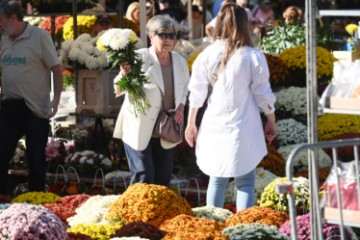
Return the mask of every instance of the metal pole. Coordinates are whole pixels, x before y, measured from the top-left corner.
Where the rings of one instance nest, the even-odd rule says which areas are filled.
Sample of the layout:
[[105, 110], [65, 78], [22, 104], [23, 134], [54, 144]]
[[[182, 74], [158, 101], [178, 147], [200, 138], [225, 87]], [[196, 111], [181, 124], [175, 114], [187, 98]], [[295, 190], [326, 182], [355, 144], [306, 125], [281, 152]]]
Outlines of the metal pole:
[[145, 0], [141, 0], [139, 1], [140, 7], [140, 37], [145, 47], [147, 47], [147, 43], [146, 28], [146, 2]]
[[[73, 3], [72, 10], [73, 24], [74, 40], [76, 39], [78, 35], [77, 20], [77, 0], [74, 0]], [[79, 73], [76, 62], [75, 64], [74, 62], [73, 67], [74, 73], [75, 91], [75, 95], [76, 103], [80, 103], [80, 101], [78, 101], [78, 85]], [[76, 124], [78, 121], [77, 117], [75, 120]]]
[[124, 24], [123, 17], [125, 15], [124, 12], [124, 0], [119, 0], [119, 5], [118, 3], [119, 7], [118, 9], [119, 23], [119, 27], [122, 28], [123, 28]]
[[[318, 139], [317, 134], [317, 82], [316, 59], [316, 12], [315, 14], [316, 6], [316, 2], [312, 0], [306, 0], [306, 10], [305, 8], [306, 17], [305, 21], [306, 25], [306, 65], [307, 99], [307, 111], [308, 139], [308, 143], [311, 144], [316, 143]], [[319, 165], [315, 157], [316, 151], [312, 151], [308, 150], [309, 164], [309, 170], [310, 192], [311, 199], [313, 199], [311, 206], [310, 216], [311, 224], [311, 239], [322, 240], [322, 227], [319, 202], [319, 186], [318, 173]]]

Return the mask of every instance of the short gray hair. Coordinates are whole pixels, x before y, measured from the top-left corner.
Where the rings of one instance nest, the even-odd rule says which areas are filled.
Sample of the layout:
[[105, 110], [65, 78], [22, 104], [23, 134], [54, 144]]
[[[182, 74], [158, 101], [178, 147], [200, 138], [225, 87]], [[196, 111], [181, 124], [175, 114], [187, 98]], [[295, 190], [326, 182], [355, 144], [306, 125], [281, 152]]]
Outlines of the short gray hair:
[[178, 31], [178, 25], [176, 21], [170, 17], [166, 15], [156, 15], [149, 20], [146, 26], [146, 32], [149, 37], [152, 36], [156, 35], [156, 34], [164, 31], [165, 29], [172, 28], [177, 35]]

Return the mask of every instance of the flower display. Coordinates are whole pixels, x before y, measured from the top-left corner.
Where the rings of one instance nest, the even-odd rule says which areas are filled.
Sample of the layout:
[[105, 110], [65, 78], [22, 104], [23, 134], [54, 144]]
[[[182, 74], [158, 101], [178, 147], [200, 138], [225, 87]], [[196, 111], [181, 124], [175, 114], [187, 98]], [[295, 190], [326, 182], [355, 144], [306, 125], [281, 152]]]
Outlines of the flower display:
[[203, 45], [198, 47], [189, 55], [188, 60], [188, 66], [190, 73], [192, 70], [192, 66], [194, 62], [198, 56], [207, 46], [208, 45]]
[[348, 133], [350, 132], [355, 133], [360, 133], [360, 116], [355, 115], [339, 114], [327, 114], [320, 116], [318, 119], [318, 135], [319, 141], [325, 141], [329, 140], [338, 135]]
[[45, 18], [46, 17], [34, 16], [26, 16], [25, 18], [24, 16], [24, 21], [25, 21], [34, 26], [39, 26], [39, 25]]
[[[277, 185], [286, 182], [286, 178], [276, 178], [265, 187], [264, 191], [261, 196], [260, 202], [260, 206], [270, 208], [281, 211], [287, 212], [289, 211], [287, 193], [282, 194], [278, 194], [275, 189]], [[309, 180], [303, 177], [293, 178], [292, 184], [295, 200], [296, 210], [300, 213], [308, 212], [310, 208], [310, 197]]]
[[64, 240], [68, 239], [66, 231], [66, 227], [64, 223], [53, 213], [48, 210], [42, 206], [38, 206], [27, 204], [21, 204], [15, 203], [8, 208], [3, 211], [0, 215], [0, 238], [3, 239], [64, 239]]
[[141, 239], [145, 239], [156, 240], [161, 239], [165, 236], [165, 232], [154, 226], [148, 223], [140, 222], [132, 222], [134, 223], [130, 223], [123, 226], [113, 234], [111, 239], [115, 239], [117, 237], [137, 237], [141, 237]]
[[130, 185], [124, 193], [114, 202], [109, 211], [107, 218], [112, 221], [121, 221], [126, 224], [134, 222], [141, 221], [152, 224], [155, 226], [160, 226], [165, 220], [173, 218], [178, 215], [183, 214], [194, 215], [189, 205], [186, 200], [178, 195], [167, 187], [153, 184], [137, 183], [136, 184]]
[[47, 170], [50, 172], [54, 173], [59, 165], [63, 165], [65, 161], [65, 159], [68, 155], [69, 153], [67, 149], [67, 140], [63, 139], [57, 139], [51, 138], [51, 139], [48, 143], [45, 150], [47, 164], [48, 164]]
[[355, 33], [358, 29], [358, 25], [352, 23], [345, 26], [346, 33], [347, 32], [350, 36], [354, 37]]
[[[305, 170], [309, 169], [308, 168], [308, 151], [300, 151], [296, 156], [296, 158], [294, 162], [294, 168], [295, 172]], [[322, 149], [318, 149], [318, 158], [315, 160], [319, 163], [319, 167], [322, 168], [332, 166], [332, 160], [329, 156], [329, 155], [325, 153]], [[291, 152], [296, 146], [297, 145], [289, 145], [278, 148], [278, 152], [283, 156], [284, 160], [288, 158]]]
[[306, 88], [296, 87], [290, 87], [281, 90], [276, 93], [276, 103], [275, 101], [276, 115], [277, 119], [281, 119], [292, 118], [302, 120], [301, 122], [306, 123], [307, 109], [307, 92]]
[[226, 220], [225, 223], [226, 226], [234, 226], [238, 224], [247, 224], [258, 223], [266, 225], [273, 225], [279, 227], [287, 220], [289, 219], [289, 215], [286, 213], [281, 211], [277, 211], [269, 208], [256, 206], [254, 206], [243, 210], [236, 213], [231, 217]]
[[62, 74], [63, 72], [63, 89], [67, 89], [75, 86], [75, 79], [74, 72], [68, 69], [63, 69]]
[[25, 145], [24, 141], [20, 140], [17, 145], [13, 158], [9, 161], [10, 167], [17, 169], [27, 169], [28, 167], [28, 161], [27, 156], [25, 151], [26, 151]]
[[79, 233], [72, 233], [68, 232], [68, 236], [69, 240], [91, 240], [93, 239], [89, 236]]
[[60, 58], [63, 63], [66, 64], [70, 63], [75, 62], [79, 65], [78, 67], [92, 70], [93, 69], [102, 69], [107, 67], [106, 51], [100, 50], [96, 47], [96, 43], [98, 39], [100, 34], [93, 38], [87, 33], [83, 33], [74, 40], [69, 39], [65, 41], [61, 44], [60, 54]]
[[8, 203], [0, 203], [0, 214], [6, 209], [10, 207], [12, 205]]
[[279, 147], [284, 146], [292, 144], [306, 143], [307, 141], [307, 127], [303, 124], [291, 118], [290, 119], [286, 119], [280, 120], [276, 122], [277, 134], [277, 138], [276, 138], [279, 143]]
[[247, 224], [239, 224], [235, 226], [231, 226], [226, 228], [222, 231], [224, 235], [228, 236], [229, 240], [244, 239], [248, 239], [269, 240], [275, 239], [284, 240], [290, 240], [290, 237], [289, 237], [285, 234], [279, 231], [277, 227], [273, 226], [270, 226], [257, 223], [254, 223], [249, 225]]
[[76, 213], [77, 214], [67, 219], [69, 226], [75, 226], [81, 224], [106, 224], [110, 223], [105, 218], [111, 206], [115, 200], [119, 198], [119, 195], [109, 195], [105, 196], [97, 195], [91, 197], [83, 204], [75, 210]]
[[268, 145], [267, 146], [268, 154], [264, 157], [257, 167], [259, 168], [263, 168], [269, 171], [277, 176], [285, 176], [285, 160], [283, 157], [277, 150], [274, 146]]
[[185, 214], [181, 214], [171, 219], [165, 221], [160, 227], [161, 230], [166, 231], [166, 234], [163, 240], [184, 239], [210, 239], [225, 240], [228, 238], [220, 232], [225, 228], [223, 223], [208, 219], [204, 218], [196, 218]]
[[99, 39], [97, 45], [100, 50], [106, 49], [107, 53], [107, 57], [109, 64], [112, 69], [118, 69], [120, 64], [121, 63], [127, 61], [132, 67], [131, 73], [125, 76], [117, 75], [114, 81], [121, 91], [126, 91], [134, 103], [134, 112], [136, 115], [145, 114], [150, 107], [150, 104], [146, 97], [146, 96], [143, 86], [149, 82], [142, 69], [143, 61], [138, 57], [135, 51], [137, 47], [136, 46], [138, 39], [136, 33], [129, 29], [124, 29], [114, 28], [106, 31]]
[[[55, 19], [55, 25], [54, 23], [55, 31], [55, 35], [60, 35], [61, 39], [62, 37], [62, 33], [63, 27], [66, 22], [70, 16], [56, 16]], [[50, 34], [52, 34], [51, 25], [52, 25], [51, 21], [51, 17], [47, 17], [41, 21], [39, 25], [39, 27], [45, 30]]]
[[116, 232], [116, 230], [120, 229], [122, 225], [116, 224], [88, 224], [78, 224], [78, 225], [68, 228], [67, 231], [69, 233], [77, 234], [79, 233], [91, 237], [91, 239], [106, 240], [110, 239], [110, 236]]
[[108, 172], [112, 170], [112, 161], [108, 158], [106, 157], [102, 154], [98, 154], [93, 151], [89, 150], [87, 150], [80, 152], [76, 152], [72, 154], [68, 155], [64, 162], [66, 167], [73, 167], [79, 172], [81, 176], [89, 176], [93, 177], [97, 169], [101, 168], [103, 171]]
[[79, 195], [67, 196], [60, 199], [55, 203], [44, 204], [44, 207], [55, 213], [64, 223], [68, 223], [65, 221], [76, 214], [75, 210], [88, 200], [91, 196], [84, 194], [77, 194]]
[[[96, 16], [92, 16], [81, 15], [77, 16], [77, 28], [78, 36], [85, 33], [89, 33], [91, 30], [96, 21]], [[63, 39], [66, 40], [74, 39], [73, 24], [73, 17], [69, 17], [63, 26]]]
[[234, 214], [232, 212], [228, 210], [223, 208], [219, 208], [212, 206], [204, 206], [202, 207], [197, 207], [192, 209], [195, 216], [195, 217], [199, 218], [203, 218], [212, 219], [221, 222], [223, 222], [228, 218]]
[[[290, 85], [302, 87], [306, 87], [306, 79], [305, 75], [306, 65], [306, 51], [305, 46], [299, 46], [297, 47], [289, 48], [281, 52], [279, 56], [282, 60], [287, 66], [289, 70], [290, 74]], [[317, 47], [316, 61], [317, 77], [319, 83], [328, 83], [331, 79], [333, 72], [333, 63], [338, 60], [326, 49], [321, 47]]]
[[[297, 234], [297, 239], [310, 240], [311, 238], [311, 229], [310, 214], [305, 214], [296, 217]], [[335, 239], [340, 240], [340, 231], [339, 226], [335, 225], [323, 224], [322, 227], [323, 238], [326, 239]], [[286, 221], [279, 229], [279, 231], [291, 236], [291, 225], [290, 221]], [[345, 231], [346, 240], [347, 239], [352, 239], [352, 238], [351, 234], [347, 231]]]
[[257, 172], [255, 186], [255, 198], [260, 201], [261, 197], [261, 195], [264, 191], [265, 187], [269, 185], [269, 183], [273, 181], [277, 176], [271, 172], [265, 169], [259, 168], [257, 168]]
[[287, 85], [286, 81], [288, 77], [289, 74], [288, 69], [284, 62], [277, 56], [269, 54], [264, 54], [266, 58], [268, 65], [270, 73], [270, 78], [269, 80], [272, 87], [285, 86]]
[[11, 203], [27, 203], [35, 205], [38, 205], [48, 203], [54, 203], [60, 199], [61, 197], [55, 194], [48, 192], [28, 192], [19, 195], [16, 197], [12, 199]]

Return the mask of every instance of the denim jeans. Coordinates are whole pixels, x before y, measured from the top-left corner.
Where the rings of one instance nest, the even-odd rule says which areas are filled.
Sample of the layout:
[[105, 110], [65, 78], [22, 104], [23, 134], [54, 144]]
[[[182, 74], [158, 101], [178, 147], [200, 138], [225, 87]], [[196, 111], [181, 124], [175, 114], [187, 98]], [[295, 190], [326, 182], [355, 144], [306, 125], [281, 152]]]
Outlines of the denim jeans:
[[[249, 207], [253, 206], [255, 203], [255, 188], [256, 172], [256, 168], [250, 172], [242, 176], [236, 177], [234, 179], [237, 191], [237, 195], [236, 202], [237, 211], [240, 211]], [[223, 208], [225, 199], [225, 193], [229, 178], [217, 177], [210, 176], [207, 192], [207, 195], [206, 199], [207, 205], [212, 205], [216, 207]]]
[[13, 156], [19, 140], [25, 135], [26, 141], [26, 153], [29, 164], [29, 191], [45, 191], [46, 175], [46, 164], [45, 149], [47, 144], [49, 131], [49, 119], [40, 118], [35, 115], [26, 106], [18, 111], [14, 110], [8, 111], [2, 107], [0, 110], [0, 183], [0, 194], [9, 194], [7, 187], [8, 185], [8, 173], [9, 163]]
[[149, 143], [145, 150], [141, 151], [135, 150], [125, 143], [124, 142], [124, 147], [126, 154], [131, 174], [131, 180], [130, 184], [139, 183], [137, 182], [144, 183], [157, 184], [159, 185], [170, 186], [170, 182], [172, 174], [173, 164], [173, 148], [169, 149], [164, 149], [161, 145], [160, 138], [151, 138]]

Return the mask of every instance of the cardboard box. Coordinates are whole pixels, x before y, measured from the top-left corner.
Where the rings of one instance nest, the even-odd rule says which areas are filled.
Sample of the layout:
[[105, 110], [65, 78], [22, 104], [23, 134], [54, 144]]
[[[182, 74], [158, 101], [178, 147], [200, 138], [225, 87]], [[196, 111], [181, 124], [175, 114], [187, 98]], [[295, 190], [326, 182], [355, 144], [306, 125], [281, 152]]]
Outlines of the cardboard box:
[[[345, 225], [358, 226], [360, 225], [360, 211], [350, 210], [342, 209], [343, 220], [345, 224]], [[340, 212], [338, 208], [334, 208], [326, 207], [324, 209], [324, 218], [330, 223], [340, 223]]]
[[341, 63], [345, 65], [350, 64], [350, 63], [356, 61], [354, 60], [360, 59], [360, 51], [333, 51], [333, 56], [338, 59]]
[[352, 110], [360, 110], [360, 98], [344, 98], [334, 97], [330, 97], [329, 102], [330, 100], [329, 105], [331, 109]]

